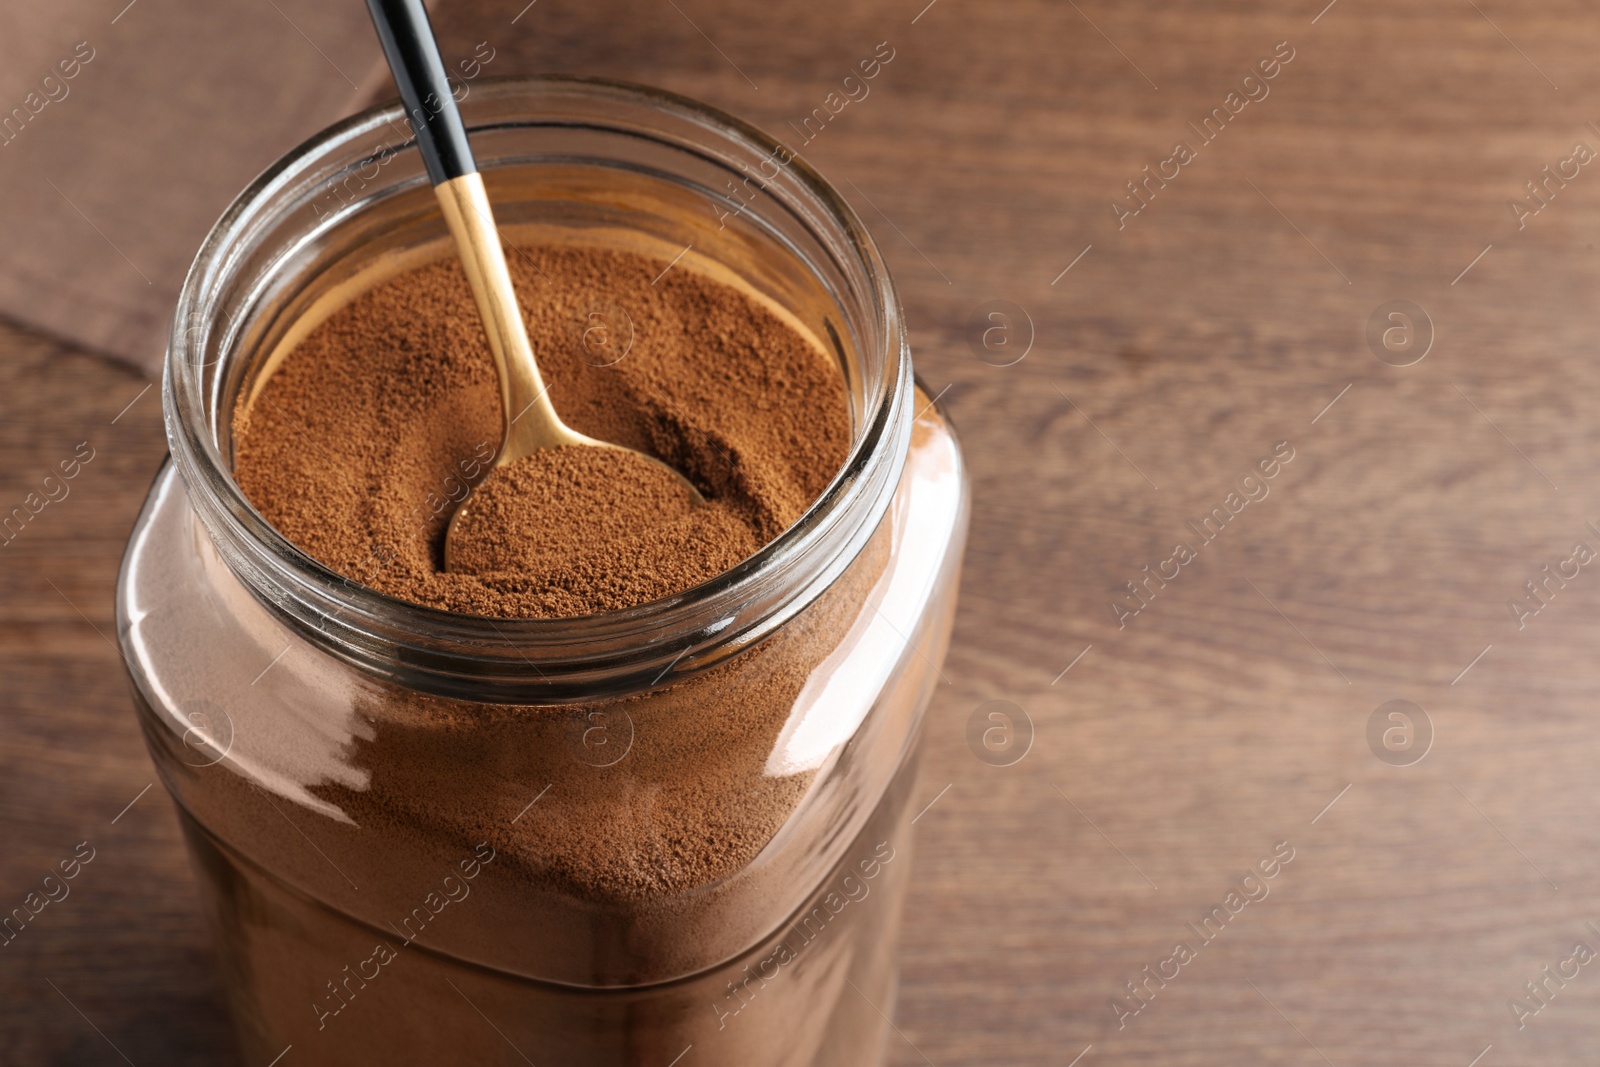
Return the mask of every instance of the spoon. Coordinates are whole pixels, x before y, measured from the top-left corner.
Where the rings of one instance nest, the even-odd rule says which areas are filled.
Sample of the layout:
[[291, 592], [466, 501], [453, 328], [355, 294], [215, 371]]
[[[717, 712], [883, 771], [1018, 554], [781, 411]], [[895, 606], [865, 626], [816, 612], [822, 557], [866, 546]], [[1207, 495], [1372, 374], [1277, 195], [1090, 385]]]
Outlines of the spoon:
[[[681, 473], [652, 456], [583, 435], [564, 424], [556, 412], [541, 377], [511, 281], [484, 184], [476, 166], [423, 0], [367, 0], [367, 5], [411, 123], [431, 181], [470, 284], [497, 368], [503, 412], [503, 440], [492, 467], [504, 467], [540, 450], [569, 446], [599, 447], [631, 452], [671, 472], [687, 489], [694, 504], [703, 503], [702, 495]], [[454, 512], [446, 532], [445, 566], [451, 570], [451, 546], [470, 502], [470, 496]]]

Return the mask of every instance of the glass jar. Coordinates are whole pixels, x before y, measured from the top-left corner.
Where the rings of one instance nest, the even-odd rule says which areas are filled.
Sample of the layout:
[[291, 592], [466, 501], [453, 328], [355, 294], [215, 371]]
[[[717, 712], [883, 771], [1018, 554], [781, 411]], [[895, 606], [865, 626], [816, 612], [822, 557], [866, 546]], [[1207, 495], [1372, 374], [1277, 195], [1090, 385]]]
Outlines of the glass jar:
[[798, 522], [746, 562], [691, 591], [625, 611], [565, 620], [487, 620], [400, 602], [339, 576], [296, 549], [254, 511], [231, 478], [232, 415], [304, 334], [359, 292], [407, 268], [451, 254], [446, 231], [398, 104], [365, 112], [305, 142], [248, 187], [207, 237], [180, 295], [165, 369], [164, 408], [171, 450], [130, 539], [118, 591], [119, 631], [148, 748], [178, 808], [215, 931], [246, 1063], [332, 1064], [749, 1065], [873, 1064], [882, 1057], [895, 996], [894, 942], [911, 860], [908, 810], [923, 716], [948, 639], [969, 502], [962, 457], [944, 414], [914, 385], [900, 308], [878, 251], [849, 206], [781, 142], [707, 107], [659, 91], [592, 80], [541, 78], [474, 83], [462, 106], [502, 231], [511, 243], [565, 241], [644, 251], [737, 284], [812, 337], [844, 377], [854, 435], [846, 467]]

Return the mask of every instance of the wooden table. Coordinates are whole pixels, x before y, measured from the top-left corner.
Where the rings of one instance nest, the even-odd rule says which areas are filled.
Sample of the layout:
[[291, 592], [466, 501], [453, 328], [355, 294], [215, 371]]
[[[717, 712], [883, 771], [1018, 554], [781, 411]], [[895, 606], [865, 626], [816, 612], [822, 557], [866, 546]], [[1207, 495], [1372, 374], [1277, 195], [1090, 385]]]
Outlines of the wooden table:
[[[1572, 160], [1575, 142], [1600, 152], [1600, 26], [1589, 3], [1464, 0], [1193, 4], [815, 0], [766, 8], [705, 0], [521, 7], [518, 3], [445, 6], [440, 19], [453, 56], [490, 41], [494, 74], [556, 69], [657, 82], [787, 133], [885, 41], [894, 59], [803, 151], [849, 198], [879, 238], [901, 286], [921, 378], [942, 395], [963, 432], [977, 497], [956, 639], [931, 716], [893, 1065], [1330, 1063], [1456, 1066], [1593, 1062], [1600, 1035], [1600, 965], [1550, 980], [1579, 942], [1600, 951], [1600, 734], [1600, 581], [1573, 546], [1600, 551], [1600, 363], [1591, 355], [1600, 271], [1600, 172]], [[0, 958], [0, 1060], [25, 1064], [228, 1063], [230, 1038], [174, 817], [146, 759], [111, 642], [114, 575], [124, 539], [163, 450], [156, 391], [132, 373], [10, 327], [0, 332], [0, 505], [17, 503], [82, 440], [96, 453], [70, 491], [0, 552], [4, 741], [0, 749], [0, 904], [9, 909], [85, 839], [97, 858]], [[1032, 749], [1007, 768], [980, 762], [966, 744], [968, 717], [989, 700], [1013, 701], [1032, 723]], [[1293, 858], [1233, 910], [1228, 895], [1255, 864], [1293, 848]], [[1014, 303], [1008, 348], [983, 348], [990, 300]], [[1384, 748], [1389, 710], [1410, 701], [1411, 748]], [[1265, 482], [1240, 482], [1283, 441], [1294, 457]], [[1228, 523], [1207, 543], [1190, 527], [1219, 507]], [[1226, 921], [1209, 943], [1194, 931], [1215, 906]], [[1277, 49], [1271, 81], [1242, 80]], [[1126, 189], [1150, 167], [1146, 207]], [[1547, 164], [1546, 200], [1525, 199]], [[1194, 130], [1218, 107], [1213, 141]]]

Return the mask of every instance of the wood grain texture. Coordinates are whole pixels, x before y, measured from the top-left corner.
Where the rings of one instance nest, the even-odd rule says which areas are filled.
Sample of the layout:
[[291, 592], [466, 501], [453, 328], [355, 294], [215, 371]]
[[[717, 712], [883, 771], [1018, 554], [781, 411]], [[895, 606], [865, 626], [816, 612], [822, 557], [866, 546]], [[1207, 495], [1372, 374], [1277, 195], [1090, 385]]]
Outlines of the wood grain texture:
[[[1593, 784], [1600, 747], [1600, 581], [1585, 567], [1520, 629], [1508, 603], [1600, 526], [1600, 363], [1593, 358], [1600, 175], [1582, 167], [1522, 229], [1507, 204], [1582, 141], [1600, 150], [1597, 10], [1580, 0], [1178, 4], [901, 2], [496, 4], [473, 1], [441, 9], [447, 54], [491, 42], [490, 74], [559, 70], [647, 81], [706, 100], [785, 135], [884, 40], [896, 58], [802, 153], [840, 188], [876, 234], [900, 284], [920, 376], [951, 408], [971, 461], [977, 504], [955, 641], [930, 718], [915, 885], [907, 911], [894, 1066], [1268, 1063], [1453, 1067], [1506, 1065], [1591, 1063], [1600, 1037], [1600, 977], [1584, 967], [1520, 1030], [1506, 1003], [1583, 941], [1599, 950], [1600, 802]], [[159, 787], [109, 822], [152, 778], [107, 635], [119, 548], [163, 448], [154, 391], [109, 424], [142, 384], [126, 373], [17, 332], [4, 332], [1, 494], [15, 501], [81, 439], [99, 450], [70, 496], [0, 552], [5, 731], [0, 753], [0, 891], [17, 900], [81, 839], [101, 849], [74, 889], [0, 956], [0, 1034], [32, 1064], [133, 1063], [226, 1063], [227, 1035], [176, 827]], [[1286, 840], [1295, 859], [1120, 1030], [1109, 1001], [1163, 960], [1244, 873]], [[1124, 626], [1109, 606], [1178, 542], [1283, 440], [1295, 459]], [[1015, 701], [1033, 722], [1033, 748], [1013, 767], [986, 766], [966, 748], [967, 719], [992, 699]], [[1407, 368], [1380, 363], [1364, 338], [1371, 313], [1396, 298], [1423, 306], [1435, 333], [1427, 358]], [[1391, 767], [1368, 748], [1368, 718], [1392, 698], [1425, 708], [1435, 738], [1420, 763]], [[994, 367], [975, 355], [972, 312], [995, 298], [1026, 308], [1034, 343], [1020, 363]], [[1295, 56], [1211, 144], [1189, 130], [1285, 40]], [[1110, 203], [1183, 139], [1197, 155], [1120, 231]]]

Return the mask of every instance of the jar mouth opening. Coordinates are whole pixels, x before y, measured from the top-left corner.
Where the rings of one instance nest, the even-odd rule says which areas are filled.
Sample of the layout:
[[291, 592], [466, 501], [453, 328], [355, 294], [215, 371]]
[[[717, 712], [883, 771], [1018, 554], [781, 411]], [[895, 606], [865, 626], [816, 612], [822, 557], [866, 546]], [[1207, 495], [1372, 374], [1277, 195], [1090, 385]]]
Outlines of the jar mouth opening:
[[[388, 102], [345, 119], [302, 143], [261, 174], [231, 204], [204, 240], [183, 285], [173, 321], [164, 373], [164, 415], [171, 453], [196, 511], [231, 570], [259, 597], [309, 639], [381, 676], [441, 694], [538, 702], [657, 684], [703, 669], [764, 636], [820, 594], [848, 564], [887, 510], [909, 444], [913, 379], [898, 298], [877, 247], [853, 209], [793, 148], [741, 120], [696, 101], [656, 88], [593, 77], [480, 78], [461, 107], [470, 132], [494, 127], [514, 105], [576, 110], [574, 117], [549, 109], [521, 121], [529, 127], [589, 123], [607, 132], [650, 138], [733, 170], [745, 159], [779, 160], [784, 184], [762, 186], [771, 203], [808, 228], [860, 281], [856, 322], [867, 331], [856, 339], [859, 360], [882, 360], [853, 415], [853, 443], [843, 466], [798, 520], [744, 561], [696, 587], [634, 607], [584, 616], [526, 619], [465, 615], [406, 601], [348, 579], [299, 549], [258, 513], [237, 485], [221, 444], [234, 412], [221, 367], [254, 358], [237, 344], [251, 307], [221, 315], [248, 249], [291, 210], [324, 187], [339, 168], [362, 160], [375, 135], [405, 129], [406, 138], [391, 145], [396, 154], [417, 152], [399, 100]], [[283, 254], [262, 275], [282, 270]]]

